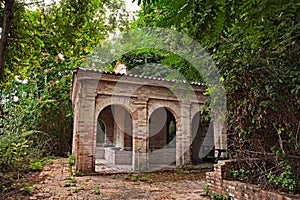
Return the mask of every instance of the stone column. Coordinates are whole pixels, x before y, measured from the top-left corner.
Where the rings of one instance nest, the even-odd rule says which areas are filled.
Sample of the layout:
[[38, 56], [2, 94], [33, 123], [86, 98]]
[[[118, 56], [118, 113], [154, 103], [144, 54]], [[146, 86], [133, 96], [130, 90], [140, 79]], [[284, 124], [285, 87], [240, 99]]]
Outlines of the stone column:
[[78, 131], [75, 133], [76, 139], [77, 147], [76, 151], [72, 151], [77, 154], [74, 155], [75, 159], [75, 168], [83, 173], [87, 173], [94, 172], [95, 168], [95, 160], [94, 156], [96, 145], [96, 134], [97, 124], [95, 124], [96, 120], [94, 119], [95, 115], [95, 106], [96, 88], [99, 81], [93, 80], [80, 80], [80, 86], [81, 84], [78, 100], [78, 107], [76, 111], [77, 112], [78, 122], [76, 130]]
[[[217, 117], [215, 117], [213, 125], [214, 127], [214, 143], [215, 149], [218, 149], [227, 150], [227, 133], [224, 124], [222, 122], [224, 121], [219, 121]], [[222, 152], [220, 158], [227, 158], [227, 152]], [[219, 156], [218, 155], [218, 151], [215, 151], [215, 157]]]
[[114, 126], [115, 143], [116, 147], [124, 148], [124, 141], [125, 123], [125, 112], [127, 111], [122, 108], [117, 106], [116, 106], [114, 110], [114, 112], [113, 116], [115, 121]]
[[186, 165], [191, 163], [191, 154], [190, 150], [191, 140], [191, 126], [190, 107], [190, 102], [184, 100], [181, 104], [181, 121], [180, 128], [178, 131], [178, 136], [176, 136], [176, 165]]
[[147, 111], [148, 113], [147, 103], [148, 99], [144, 98], [139, 98], [133, 102], [136, 108], [135, 112], [133, 114], [133, 164], [133, 168], [135, 171], [139, 171], [148, 169], [149, 165], [148, 160], [149, 160], [148, 155], [149, 142], [148, 135], [148, 126]]

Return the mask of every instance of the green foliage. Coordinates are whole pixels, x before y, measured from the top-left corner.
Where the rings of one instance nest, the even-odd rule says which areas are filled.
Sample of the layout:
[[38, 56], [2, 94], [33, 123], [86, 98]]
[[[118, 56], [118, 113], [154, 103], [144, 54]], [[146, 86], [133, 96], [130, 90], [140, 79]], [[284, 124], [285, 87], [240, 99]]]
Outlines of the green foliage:
[[203, 185], [202, 187], [204, 191], [204, 194], [207, 196], [209, 196], [209, 186], [207, 185]]
[[[0, 192], [7, 191], [14, 188], [12, 182], [29, 170], [40, 170], [43, 163], [40, 158], [49, 154], [64, 156], [70, 151], [73, 118], [70, 94], [72, 71], [83, 62], [87, 54], [91, 52], [93, 47], [105, 38], [117, 27], [120, 31], [127, 26], [127, 14], [124, 10], [124, 1], [112, 1], [84, 0], [79, 4], [69, 0], [62, 0], [59, 5], [53, 4], [42, 9], [31, 11], [25, 8], [23, 3], [16, 1], [7, 50], [5, 57], [5, 79], [0, 82], [0, 165]], [[0, 25], [2, 25], [2, 12], [0, 12]], [[0, 10], [3, 10], [3, 2], [1, 2]], [[82, 174], [75, 171], [76, 175]]]
[[68, 160], [67, 160], [70, 167], [74, 166], [75, 162], [74, 161], [74, 156], [72, 153], [68, 158]]
[[295, 179], [294, 181], [293, 175], [291, 170], [291, 166], [286, 164], [285, 162], [282, 162], [281, 166], [282, 164], [283, 171], [277, 175], [274, 172], [270, 171], [267, 177], [268, 178], [268, 182], [269, 184], [273, 184], [281, 186], [283, 188], [287, 189], [290, 193], [294, 193], [296, 189], [297, 185]]
[[[62, 154], [70, 149], [67, 149], [71, 134], [72, 128], [72, 118], [71, 103], [69, 99], [69, 92], [71, 77], [72, 65], [68, 66], [56, 57], [52, 56], [47, 53], [36, 54], [35, 56], [43, 67], [29, 68], [23, 72], [21, 77], [12, 81], [10, 87], [2, 93], [4, 101], [8, 101], [4, 105], [4, 110], [12, 116], [14, 115], [17, 117], [8, 123], [12, 124], [15, 122], [14, 126], [26, 130], [32, 131], [37, 134], [35, 144], [49, 153], [54, 153], [61, 156]], [[24, 81], [20, 84], [20, 79]], [[18, 108], [18, 112], [13, 108]], [[8, 126], [4, 128], [14, 128]]]
[[[264, 1], [253, 1], [249, 0], [233, 1], [229, 0], [221, 1], [197, 1], [180, 0], [175, 2], [163, 0], [148, 1], [144, 0], [142, 6], [142, 10], [139, 14], [139, 18], [134, 25], [138, 27], [161, 26], [175, 29], [184, 33], [196, 40], [211, 53], [221, 73], [227, 96], [227, 130], [229, 142], [228, 147], [235, 153], [234, 157], [244, 159], [256, 157], [263, 159], [259, 163], [271, 172], [272, 182], [268, 181], [268, 175], [262, 167], [258, 166], [253, 170], [253, 162], [240, 165], [236, 175], [252, 183], [256, 183], [271, 189], [285, 187], [284, 191], [293, 191], [293, 180], [299, 186], [299, 167], [294, 167], [290, 169], [283, 168], [279, 163], [284, 160], [290, 166], [299, 166], [299, 136], [300, 101], [299, 96], [300, 70], [299, 66], [300, 38], [300, 2], [296, 0]], [[192, 79], [191, 74], [187, 65], [182, 65], [181, 69]], [[269, 159], [264, 159], [267, 153]], [[173, 58], [175, 64], [177, 59]], [[200, 80], [199, 76], [194, 78]], [[209, 111], [209, 107], [204, 109]]]
[[131, 180], [133, 182], [148, 181], [152, 181], [152, 180], [149, 176], [140, 174], [141, 175], [135, 174], [127, 174], [129, 175], [125, 175], [124, 174], [123, 179], [127, 180]]
[[247, 180], [247, 179], [249, 175], [249, 170], [248, 170], [244, 168], [239, 168], [241, 169], [234, 170], [230, 169], [232, 170], [229, 170], [229, 173], [233, 175], [234, 178], [240, 180], [244, 181]]
[[73, 192], [76, 193], [78, 193], [80, 190], [80, 188], [75, 188]]
[[220, 200], [229, 200], [231, 199], [229, 195], [226, 196], [226, 197], [223, 195], [219, 193], [211, 193], [210, 194], [208, 185], [204, 185], [203, 188], [205, 195], [206, 196], [210, 197], [211, 199]]
[[113, 179], [116, 179], [117, 178], [115, 174], [111, 175], [112, 180]]
[[[35, 66], [37, 62], [33, 55], [38, 52], [53, 50], [62, 54], [69, 58], [79, 58], [83, 47], [87, 53], [92, 52], [92, 48], [105, 38], [108, 34], [116, 29], [122, 30], [127, 27], [128, 14], [125, 10], [125, 6], [123, 1], [117, 1], [83, 0], [79, 3], [75, 3], [71, 0], [62, 0], [58, 4], [54, 4], [32, 11], [25, 8], [22, 2], [16, 1], [14, 8], [14, 13], [9, 36], [7, 52], [5, 58], [5, 82], [10, 82], [9, 78], [12, 78], [25, 68]], [[110, 13], [109, 15], [104, 13]]]
[[34, 162], [29, 165], [29, 169], [33, 171], [41, 171], [43, 168], [43, 163], [40, 161], [36, 161]]
[[[78, 10], [78, 4], [74, 4], [73, 1], [61, 1], [62, 6], [56, 6], [48, 7], [44, 10], [30, 11], [25, 9], [21, 6], [15, 13], [11, 36], [18, 38], [17, 42], [11, 39], [14, 42], [8, 44], [8, 56], [6, 60], [6, 82], [1, 83], [0, 122], [0, 134], [6, 135], [11, 133], [15, 133], [20, 135], [30, 133], [25, 137], [30, 143], [31, 147], [36, 147], [36, 156], [40, 156], [46, 153], [60, 155], [65, 155], [70, 149], [70, 144], [72, 132], [72, 124], [73, 120], [71, 103], [69, 94], [71, 85], [72, 71], [84, 60], [86, 55], [91, 51], [92, 47], [107, 36], [108, 32], [113, 30], [117, 25], [120, 29], [126, 24], [126, 20], [120, 21], [114, 25], [107, 23], [103, 13], [113, 9], [114, 14], [107, 16], [110, 20], [115, 21], [116, 17], [125, 16], [127, 13], [118, 14], [117, 10], [123, 6], [123, 2], [110, 2], [109, 5], [100, 1], [90, 1], [86, 0], [83, 7]], [[15, 142], [13, 145], [20, 145], [22, 150], [22, 143], [19, 144]]]
[[72, 185], [70, 183], [66, 183], [65, 182], [64, 187], [70, 187]]
[[3, 170], [7, 170], [18, 169], [22, 168], [23, 162], [29, 161], [29, 157], [27, 149], [29, 147], [28, 142], [24, 137], [19, 137], [15, 135], [10, 135], [5, 137], [1, 137], [0, 144], [0, 154], [2, 159], [0, 161], [0, 165], [2, 169]]
[[[19, 134], [8, 132], [0, 137], [0, 158], [1, 156], [0, 163], [0, 192], [8, 191], [14, 188], [13, 182], [18, 179], [22, 177], [23, 174], [32, 171], [40, 171], [43, 167], [43, 163], [47, 161], [47, 157], [45, 160], [37, 159], [41, 156], [40, 149], [34, 144], [35, 140], [32, 139], [35, 138], [34, 132], [25, 132], [19, 135]], [[30, 192], [31, 188], [25, 184], [24, 186], [20, 186], [14, 189], [20, 189], [26, 192]]]
[[74, 177], [68, 177], [67, 180], [68, 180], [72, 183], [76, 183], [76, 179], [75, 181]]
[[146, 176], [142, 176], [140, 180], [143, 181], [149, 181], [149, 178]]
[[125, 54], [119, 59], [121, 63], [125, 64], [128, 68], [129, 69], [131, 74], [136, 74], [144, 76], [163, 77], [167, 77], [165, 76], [169, 74], [169, 72], [166, 68], [159, 64], [161, 63], [161, 62], [167, 54], [161, 51], [152, 49], [139, 49], [132, 52], [130, 52]]
[[134, 182], [138, 182], [140, 179], [138, 175], [132, 175], [131, 177], [131, 181]]
[[84, 190], [84, 186], [83, 185], [79, 185], [81, 186], [76, 188], [72, 191], [75, 193], [77, 193], [81, 190]]
[[230, 198], [231, 197], [226, 197], [219, 193], [214, 193], [210, 195], [211, 198], [217, 200], [229, 200]]
[[129, 179], [129, 175], [125, 175], [124, 174], [123, 179], [128, 180]]
[[28, 182], [24, 181], [22, 185], [21, 186], [20, 190], [28, 194], [32, 192], [34, 188], [31, 186], [30, 186]]
[[76, 181], [74, 177], [69, 176], [68, 178], [67, 176], [67, 180], [70, 182], [64, 184], [64, 187], [67, 187], [76, 186]]
[[99, 195], [101, 194], [101, 190], [98, 186], [95, 190], [94, 188], [94, 192], [93, 190], [94, 194]]
[[74, 175], [77, 176], [83, 176], [84, 175], [81, 171], [77, 170], [74, 170]]

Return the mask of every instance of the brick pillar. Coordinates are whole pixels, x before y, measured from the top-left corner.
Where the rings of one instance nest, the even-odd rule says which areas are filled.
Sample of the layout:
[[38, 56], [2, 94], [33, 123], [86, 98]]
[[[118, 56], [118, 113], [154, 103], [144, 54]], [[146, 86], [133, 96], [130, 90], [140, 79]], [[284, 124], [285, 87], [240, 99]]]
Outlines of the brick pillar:
[[140, 98], [136, 100], [135, 99], [134, 104], [136, 108], [135, 112], [133, 114], [133, 165], [133, 169], [137, 171], [144, 170], [148, 169], [149, 165], [148, 161], [149, 159], [148, 150], [149, 146], [148, 133], [148, 128], [147, 123], [148, 125], [147, 112], [148, 112], [147, 103], [148, 99], [144, 99]]
[[98, 120], [94, 120], [95, 114], [95, 104], [96, 88], [99, 81], [93, 80], [81, 80], [81, 85], [79, 94], [78, 99], [78, 104], [76, 110], [76, 117], [78, 120], [77, 122], [76, 133], [74, 133], [76, 145], [74, 153], [75, 161], [75, 165], [76, 169], [84, 173], [94, 172], [95, 168], [95, 163], [94, 156], [96, 144], [96, 128], [97, 124], [94, 123]]
[[191, 154], [190, 150], [191, 140], [191, 126], [190, 107], [190, 103], [188, 102], [183, 102], [181, 105], [181, 122], [180, 127], [178, 131], [176, 138], [176, 165], [186, 165], [191, 163]]
[[78, 97], [75, 99], [73, 99], [73, 118], [74, 122], [73, 129], [73, 134], [72, 149], [72, 153], [76, 162], [78, 159], [78, 145], [79, 147], [78, 140], [78, 112], [79, 106]]

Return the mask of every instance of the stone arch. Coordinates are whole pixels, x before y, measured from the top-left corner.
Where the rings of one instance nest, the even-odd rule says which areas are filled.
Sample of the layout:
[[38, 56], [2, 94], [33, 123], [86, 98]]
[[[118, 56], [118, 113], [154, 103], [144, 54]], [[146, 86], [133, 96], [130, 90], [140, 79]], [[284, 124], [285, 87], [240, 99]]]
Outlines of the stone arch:
[[159, 108], [164, 107], [170, 111], [174, 116], [176, 121], [176, 126], [177, 128], [181, 121], [180, 118], [181, 114], [180, 116], [181, 111], [180, 107], [180, 103], [173, 101], [164, 101], [150, 100], [148, 104], [148, 120], [153, 112], [154, 111]]
[[134, 104], [130, 103], [132, 102], [127, 100], [130, 98], [124, 97], [119, 97], [105, 96], [101, 96], [96, 99], [96, 103], [95, 118], [97, 118], [101, 111], [102, 110], [106, 107], [112, 105], [119, 105], [123, 107], [132, 115], [133, 113], [136, 109], [134, 105]]
[[133, 130], [133, 121], [132, 116], [125, 106], [117, 104], [109, 104], [100, 111], [97, 120], [102, 120], [105, 125], [105, 142], [101, 145], [96, 146], [96, 150], [95, 155], [96, 159], [103, 159], [107, 161], [112, 164], [128, 165], [132, 165], [132, 158], [133, 136], [132, 138]]
[[116, 104], [112, 104], [105, 107], [101, 110], [97, 118], [97, 121], [101, 119], [104, 123], [106, 128], [105, 138], [105, 145], [103, 146], [111, 146], [118, 147], [122, 149], [124, 149], [131, 150], [132, 146], [133, 123], [132, 115], [130, 113], [123, 105]]
[[[154, 150], [159, 149], [171, 147], [176, 147], [176, 122], [175, 117], [167, 108], [163, 107], [158, 108], [152, 112], [148, 120], [149, 128], [148, 136], [149, 140], [149, 146], [151, 150], [152, 151], [156, 151]], [[174, 124], [174, 127], [172, 127], [172, 124]], [[170, 130], [170, 129], [174, 129], [175, 130]]]
[[[178, 146], [177, 147], [178, 134], [181, 121], [180, 114], [181, 111], [179, 102], [168, 101], [162, 101], [150, 100], [148, 106], [148, 124], [149, 124], [148, 129], [149, 145], [150, 149], [149, 156], [149, 164], [152, 165], [159, 164], [168, 165], [176, 163], [176, 154]], [[166, 119], [165, 124], [161, 124], [164, 126], [169, 126], [169, 124], [173, 119], [175, 123], [175, 135], [174, 139], [170, 142], [167, 141], [167, 134], [166, 136], [162, 136], [164, 138], [159, 138], [160, 136], [157, 136], [157, 140], [161, 142], [162, 143], [159, 143], [157, 147], [152, 145], [151, 144], [152, 141], [151, 136], [151, 127], [150, 120], [152, 116], [156, 111], [161, 109], [165, 109], [166, 111]], [[165, 133], [168, 130], [164, 129]], [[164, 141], [166, 143], [164, 143], [160, 141]]]
[[148, 121], [153, 111], [154, 111], [159, 108], [163, 107], [169, 110], [175, 118], [175, 119], [176, 125], [175, 123], [176, 129], [176, 134], [181, 128], [181, 106], [179, 102], [177, 101], [164, 101], [150, 100], [148, 104]]
[[99, 94], [96, 98], [95, 113], [94, 117], [93, 138], [95, 138], [93, 143], [94, 149], [95, 149], [97, 145], [96, 143], [97, 131], [97, 127], [98, 117], [101, 111], [105, 108], [112, 105], [119, 105], [121, 106], [128, 111], [132, 119], [132, 114], [135, 110], [135, 108], [133, 104], [129, 101], [127, 100], [130, 98], [126, 97], [122, 97], [106, 96], [99, 96]]

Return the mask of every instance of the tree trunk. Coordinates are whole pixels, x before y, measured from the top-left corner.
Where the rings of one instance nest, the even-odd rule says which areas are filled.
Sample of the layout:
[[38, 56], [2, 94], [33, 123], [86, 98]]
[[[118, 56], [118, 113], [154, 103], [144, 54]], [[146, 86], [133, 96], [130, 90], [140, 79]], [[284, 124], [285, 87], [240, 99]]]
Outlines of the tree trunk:
[[0, 46], [0, 83], [3, 79], [5, 62], [5, 58], [7, 46], [7, 43], [10, 31], [11, 23], [13, 15], [13, 7], [15, 0], [5, 0], [4, 11], [3, 20], [3, 24], [1, 33]]

